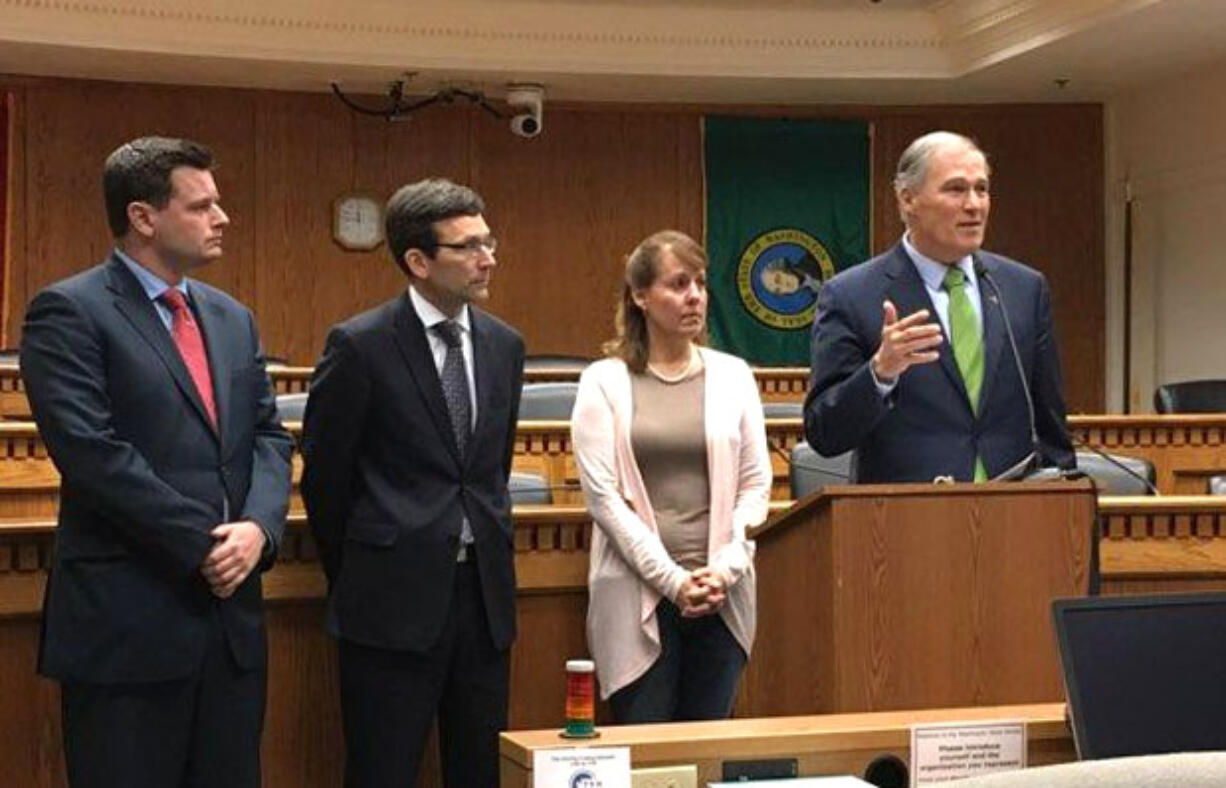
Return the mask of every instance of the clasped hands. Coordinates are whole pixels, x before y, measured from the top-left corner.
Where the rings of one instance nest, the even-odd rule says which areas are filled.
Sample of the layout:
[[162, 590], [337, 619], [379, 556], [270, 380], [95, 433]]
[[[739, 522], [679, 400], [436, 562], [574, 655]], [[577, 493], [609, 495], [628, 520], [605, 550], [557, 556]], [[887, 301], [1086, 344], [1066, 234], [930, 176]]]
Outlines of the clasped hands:
[[266, 539], [263, 529], [255, 521], [247, 520], [220, 524], [210, 532], [215, 542], [200, 570], [209, 584], [213, 594], [223, 599], [230, 597], [257, 565], [262, 554]]
[[924, 308], [899, 320], [896, 307], [887, 299], [883, 304], [883, 323], [880, 345], [871, 360], [872, 371], [880, 383], [891, 383], [913, 365], [935, 362], [940, 357], [937, 349], [944, 341], [940, 325], [934, 322], [928, 322], [930, 312]]
[[725, 603], [727, 596], [727, 589], [724, 577], [710, 567], [701, 567], [690, 572], [677, 594], [675, 601], [683, 617], [692, 618], [708, 615], [717, 612]]

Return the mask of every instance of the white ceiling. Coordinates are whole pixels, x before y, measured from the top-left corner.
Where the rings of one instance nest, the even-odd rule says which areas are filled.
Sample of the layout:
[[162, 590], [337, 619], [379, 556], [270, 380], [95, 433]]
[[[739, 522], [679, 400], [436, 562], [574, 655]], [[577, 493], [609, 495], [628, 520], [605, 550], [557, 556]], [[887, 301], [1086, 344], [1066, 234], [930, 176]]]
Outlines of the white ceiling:
[[[250, 17], [224, 8], [242, 6], [241, 0], [214, 0], [215, 14], [191, 11], [191, 0], [165, 0], [186, 10], [157, 13], [128, 0], [86, 5], [49, 0], [0, 0], [0, 72], [173, 83], [325, 90], [333, 79], [355, 92], [375, 92], [406, 71], [415, 73], [409, 90], [424, 93], [453, 83], [497, 94], [509, 80], [545, 83], [550, 100], [773, 104], [1096, 101], [1226, 59], [1226, 0], [881, 0], [672, 0], [471, 0], [419, 7], [413, 15], [391, 0], [356, 0], [341, 16], [327, 0], [270, 1], [268, 17]], [[451, 16], [428, 16], [438, 8], [460, 9]]]

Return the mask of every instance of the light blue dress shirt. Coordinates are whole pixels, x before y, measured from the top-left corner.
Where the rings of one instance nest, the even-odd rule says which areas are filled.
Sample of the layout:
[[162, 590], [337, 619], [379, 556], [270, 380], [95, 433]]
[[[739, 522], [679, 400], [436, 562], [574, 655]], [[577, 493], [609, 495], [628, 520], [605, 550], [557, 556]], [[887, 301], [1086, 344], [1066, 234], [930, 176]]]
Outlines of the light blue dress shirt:
[[[930, 258], [917, 251], [910, 241], [909, 234], [905, 234], [902, 241], [905, 250], [913, 262], [923, 282], [947, 337], [950, 337], [949, 314], [949, 294], [941, 287], [949, 266]], [[981, 335], [983, 329], [982, 308], [979, 287], [971, 256], [967, 255], [955, 263], [964, 273], [966, 278], [966, 291], [979, 323]], [[899, 315], [900, 319], [906, 315]]]
[[[173, 317], [172, 310], [160, 300], [162, 294], [169, 290], [172, 286], [141, 265], [117, 247], [114, 252], [138, 280], [147, 295], [154, 305], [157, 312], [168, 332], [172, 331]], [[175, 286], [187, 300], [189, 295], [186, 276]]]
[[[913, 246], [907, 232], [902, 239], [902, 244], [908, 256], [916, 267], [948, 340], [951, 335], [949, 320], [949, 294], [942, 286], [948, 266], [922, 254]], [[955, 263], [965, 274], [967, 294], [978, 321], [981, 334], [983, 330], [982, 305], [977, 278], [974, 268], [972, 256], [968, 254]], [[883, 397], [889, 394], [897, 384], [897, 379], [884, 382], [878, 379], [870, 364], [870, 372], [878, 391]], [[899, 320], [907, 316], [898, 314]]]

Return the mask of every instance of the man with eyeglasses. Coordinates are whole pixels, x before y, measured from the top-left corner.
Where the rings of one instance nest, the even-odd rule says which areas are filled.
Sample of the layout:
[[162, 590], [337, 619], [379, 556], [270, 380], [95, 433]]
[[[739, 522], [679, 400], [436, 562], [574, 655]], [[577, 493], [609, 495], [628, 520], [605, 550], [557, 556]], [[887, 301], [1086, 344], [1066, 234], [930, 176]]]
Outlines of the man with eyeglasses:
[[498, 784], [498, 733], [506, 728], [510, 646], [515, 632], [511, 507], [508, 489], [525, 349], [517, 331], [474, 305], [488, 298], [496, 244], [485, 221], [483, 200], [472, 190], [439, 178], [403, 186], [387, 203], [386, 234], [392, 257], [410, 281], [403, 295], [333, 327], [315, 371], [304, 419], [302, 493], [328, 582], [327, 629], [338, 641], [341, 702], [346, 745], [345, 786], [415, 786], [424, 745], [437, 713], [445, 784], [449, 786], [490, 786]]

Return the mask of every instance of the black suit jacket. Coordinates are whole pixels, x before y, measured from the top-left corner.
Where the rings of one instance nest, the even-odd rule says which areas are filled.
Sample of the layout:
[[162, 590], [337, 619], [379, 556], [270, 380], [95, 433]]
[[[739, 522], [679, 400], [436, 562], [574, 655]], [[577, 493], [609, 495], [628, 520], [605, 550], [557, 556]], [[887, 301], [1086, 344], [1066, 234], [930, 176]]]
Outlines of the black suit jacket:
[[193, 280], [188, 288], [207, 347], [219, 423], [216, 433], [171, 336], [135, 276], [114, 254], [107, 262], [40, 291], [28, 308], [21, 346], [22, 373], [35, 420], [62, 479], [55, 554], [45, 601], [39, 670], [59, 680], [101, 683], [166, 680], [191, 675], [203, 658], [210, 621], [216, 608], [237, 664], [250, 670], [264, 665], [265, 651], [260, 577], [256, 571], [225, 601], [215, 599], [199, 570], [213, 543], [210, 530], [226, 520], [254, 519], [275, 542], [283, 532], [289, 492], [291, 440], [279, 423], [252, 313], [221, 291]]
[[304, 419], [303, 448], [305, 465], [301, 489], [330, 588], [326, 625], [332, 634], [364, 645], [421, 652], [437, 642], [448, 610], [463, 515], [469, 519], [491, 635], [498, 648], [508, 647], [515, 633], [511, 506], [507, 485], [513, 451], [524, 355], [523, 340], [510, 326], [470, 306], [478, 421], [462, 461], [456, 447], [439, 377], [422, 324], [407, 293], [333, 328], [316, 368]]
[[973, 411], [948, 340], [941, 345], [939, 362], [910, 367], [885, 399], [877, 392], [868, 363], [880, 344], [883, 300], [891, 299], [901, 317], [926, 308], [939, 323], [920, 274], [900, 243], [887, 253], [837, 275], [821, 288], [811, 347], [811, 378], [804, 408], [806, 438], [817, 451], [828, 457], [854, 449], [857, 482], [929, 481], [944, 474], [964, 481], [972, 479], [975, 457], [982, 457], [989, 477], [999, 474], [1032, 451], [1029, 410], [1004, 325], [1002, 309], [1007, 310], [1034, 403], [1035, 423], [1042, 463], [1073, 467], [1075, 460], [1065, 426], [1065, 409], [1048, 286], [1042, 274], [1007, 258], [981, 251], [974, 255], [975, 265], [983, 269], [1000, 290], [999, 295], [980, 277], [985, 353], [985, 370], [978, 416]]

